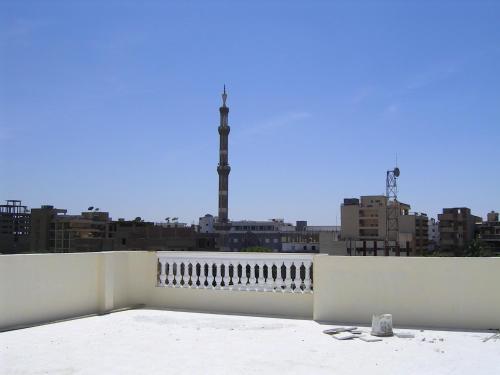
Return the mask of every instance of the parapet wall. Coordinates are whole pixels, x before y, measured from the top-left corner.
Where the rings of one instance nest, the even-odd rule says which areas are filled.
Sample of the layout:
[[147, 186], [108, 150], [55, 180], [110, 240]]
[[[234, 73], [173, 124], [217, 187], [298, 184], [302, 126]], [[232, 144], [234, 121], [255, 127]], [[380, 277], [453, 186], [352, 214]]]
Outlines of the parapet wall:
[[436, 258], [414, 257], [336, 257], [328, 256], [315, 260], [314, 279], [315, 292], [314, 299], [314, 320], [350, 323], [370, 323], [372, 313], [392, 313], [395, 326], [407, 326], [464, 329], [479, 329], [500, 328], [500, 294], [498, 290], [500, 283], [500, 258]]
[[500, 284], [500, 258], [339, 257], [320, 255], [314, 257], [313, 294], [297, 294], [157, 287], [157, 258], [154, 252], [127, 252], [60, 254], [12, 255], [0, 255], [0, 330], [93, 314], [105, 313], [116, 309], [143, 305], [147, 307], [223, 313], [292, 317], [339, 323], [370, 324], [372, 313], [392, 313], [395, 325], [463, 329], [500, 328], [500, 294], [497, 289]]

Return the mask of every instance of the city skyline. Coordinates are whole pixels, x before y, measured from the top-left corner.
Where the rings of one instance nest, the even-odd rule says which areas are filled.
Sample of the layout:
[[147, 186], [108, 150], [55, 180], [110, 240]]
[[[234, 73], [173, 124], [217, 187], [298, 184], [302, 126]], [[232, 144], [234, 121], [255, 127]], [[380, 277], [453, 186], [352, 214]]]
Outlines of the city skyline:
[[[115, 218], [140, 216], [149, 221], [161, 221], [169, 215], [190, 223], [206, 213], [217, 215], [218, 110], [222, 85], [228, 84], [231, 134], [231, 168], [229, 220], [283, 217], [288, 221], [307, 220], [312, 224], [340, 224], [340, 205], [344, 198], [385, 193], [385, 172], [395, 166], [396, 154], [401, 171], [399, 199], [433, 218], [445, 207], [467, 206], [479, 217], [500, 207], [498, 174], [492, 173], [499, 140], [499, 49], [495, 43], [500, 33], [494, 22], [500, 8], [490, 3], [457, 3], [453, 7], [392, 3], [377, 6], [336, 4], [296, 5], [283, 9], [275, 3], [268, 6], [247, 5], [235, 10], [221, 2], [208, 6], [148, 4], [144, 6], [78, 5], [79, 13], [56, 3], [42, 5], [3, 4], [0, 48], [2, 52], [0, 104], [0, 167], [8, 177], [0, 185], [1, 199], [19, 199], [32, 208], [48, 203], [77, 214], [92, 205], [110, 213]], [[259, 27], [247, 20], [248, 15], [259, 20]], [[222, 22], [205, 22], [213, 18]], [[416, 27], [423, 22], [428, 28]]]

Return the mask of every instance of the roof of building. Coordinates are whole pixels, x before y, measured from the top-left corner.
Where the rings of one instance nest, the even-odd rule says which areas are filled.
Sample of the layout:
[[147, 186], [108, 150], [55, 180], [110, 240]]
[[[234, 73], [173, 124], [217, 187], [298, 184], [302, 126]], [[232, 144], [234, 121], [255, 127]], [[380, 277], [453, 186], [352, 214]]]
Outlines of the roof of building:
[[414, 338], [385, 337], [381, 342], [370, 343], [357, 340], [339, 341], [321, 332], [331, 326], [308, 320], [301, 320], [149, 310], [130, 310], [99, 316], [95, 316], [0, 333], [1, 338], [0, 353], [2, 374], [33, 374], [37, 373], [64, 374], [228, 374], [396, 374], [490, 374], [497, 373], [500, 341], [492, 339], [486, 342], [482, 340], [492, 336], [491, 332], [469, 332], [422, 330], [403, 330], [415, 334]]

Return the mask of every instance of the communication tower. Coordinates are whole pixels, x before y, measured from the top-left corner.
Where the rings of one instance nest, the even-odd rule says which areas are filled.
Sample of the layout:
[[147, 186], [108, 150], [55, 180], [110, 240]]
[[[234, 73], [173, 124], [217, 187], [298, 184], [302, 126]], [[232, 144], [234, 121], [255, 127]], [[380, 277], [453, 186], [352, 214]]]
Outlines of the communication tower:
[[385, 255], [389, 255], [391, 247], [396, 251], [396, 255], [399, 255], [399, 227], [400, 205], [398, 201], [398, 193], [397, 180], [400, 175], [400, 171], [398, 167], [396, 167], [392, 170], [388, 170], [386, 173], [386, 196], [387, 200], [386, 211], [386, 227], [385, 250]]

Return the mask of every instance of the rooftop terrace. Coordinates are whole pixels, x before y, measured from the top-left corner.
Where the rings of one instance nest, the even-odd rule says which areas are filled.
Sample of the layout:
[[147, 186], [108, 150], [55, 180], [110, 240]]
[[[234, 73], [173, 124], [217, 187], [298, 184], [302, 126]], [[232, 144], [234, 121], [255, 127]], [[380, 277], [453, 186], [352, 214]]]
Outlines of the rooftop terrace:
[[[457, 258], [335, 257], [326, 255], [174, 252], [137, 252], [18, 255], [0, 255], [0, 374], [24, 374], [47, 373], [63, 374], [140, 373], [276, 373], [358, 373], [492, 374], [500, 362], [500, 341], [492, 339], [484, 342], [500, 324], [500, 258]], [[384, 338], [382, 342], [339, 341], [321, 332], [332, 325], [349, 324], [367, 327], [372, 314], [392, 313], [395, 328], [414, 327], [414, 339]]]
[[368, 343], [359, 340], [339, 341], [321, 332], [330, 325], [322, 325], [311, 320], [302, 320], [151, 310], [131, 310], [100, 316], [90, 317], [1, 333], [0, 350], [0, 373], [5, 374], [246, 374], [406, 374], [492, 374], [497, 371], [500, 357], [500, 341], [482, 341], [492, 333], [414, 330], [415, 338], [404, 339], [395, 337], [386, 338], [381, 342]]

